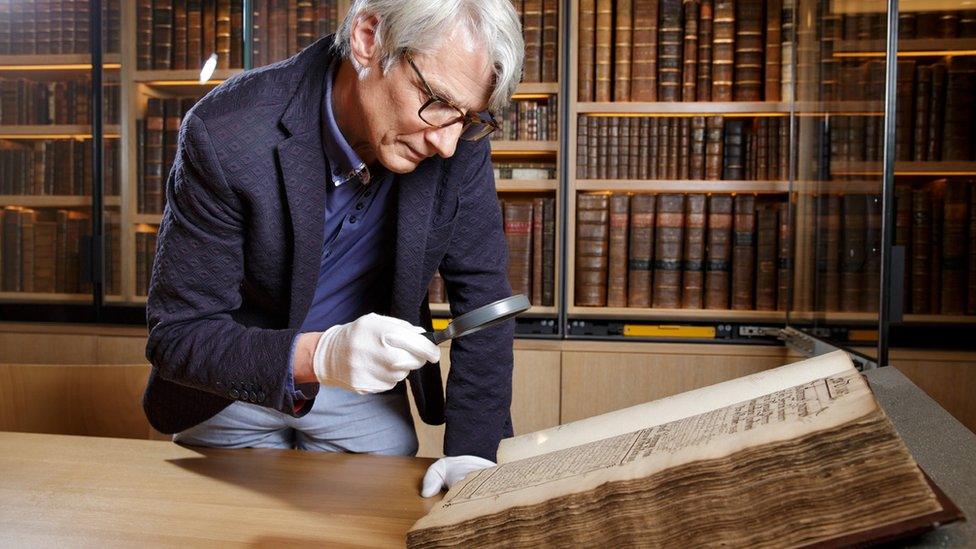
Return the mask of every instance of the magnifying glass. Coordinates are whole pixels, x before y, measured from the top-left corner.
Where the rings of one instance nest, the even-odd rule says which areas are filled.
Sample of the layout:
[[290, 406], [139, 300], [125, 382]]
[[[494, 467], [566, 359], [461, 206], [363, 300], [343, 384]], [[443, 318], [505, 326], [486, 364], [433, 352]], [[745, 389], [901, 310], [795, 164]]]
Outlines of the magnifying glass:
[[528, 298], [521, 293], [483, 306], [468, 312], [454, 319], [442, 330], [427, 332], [422, 334], [436, 344], [454, 338], [469, 334], [505, 321], [518, 315], [529, 309], [531, 305]]

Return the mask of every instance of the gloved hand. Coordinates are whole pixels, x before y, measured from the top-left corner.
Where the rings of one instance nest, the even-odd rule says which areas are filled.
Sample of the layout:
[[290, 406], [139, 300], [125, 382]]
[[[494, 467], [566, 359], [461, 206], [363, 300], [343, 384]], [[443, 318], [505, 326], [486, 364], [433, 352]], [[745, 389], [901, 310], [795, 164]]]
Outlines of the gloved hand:
[[429, 467], [423, 479], [421, 495], [426, 498], [435, 495], [443, 489], [449, 489], [456, 483], [472, 472], [497, 465], [493, 462], [477, 456], [464, 455], [440, 458]]
[[421, 367], [428, 362], [437, 362], [440, 358], [440, 349], [422, 334], [425, 330], [400, 319], [369, 313], [348, 324], [333, 326], [320, 336], [313, 355], [313, 369], [320, 383], [352, 390], [360, 394], [381, 392], [392, 388], [412, 371]]

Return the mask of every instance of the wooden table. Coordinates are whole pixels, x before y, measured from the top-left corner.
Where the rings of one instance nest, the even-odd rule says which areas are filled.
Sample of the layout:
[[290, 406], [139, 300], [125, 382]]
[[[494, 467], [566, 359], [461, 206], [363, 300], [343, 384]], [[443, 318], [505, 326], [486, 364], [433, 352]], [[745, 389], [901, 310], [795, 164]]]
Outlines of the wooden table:
[[438, 498], [425, 499], [418, 496], [421, 479], [431, 459], [318, 453], [289, 450], [224, 450], [180, 447], [172, 442], [0, 432], [0, 546], [115, 546], [136, 547], [148, 545], [192, 546], [237, 545], [288, 547], [312, 545], [404, 546], [405, 532], [434, 505]]

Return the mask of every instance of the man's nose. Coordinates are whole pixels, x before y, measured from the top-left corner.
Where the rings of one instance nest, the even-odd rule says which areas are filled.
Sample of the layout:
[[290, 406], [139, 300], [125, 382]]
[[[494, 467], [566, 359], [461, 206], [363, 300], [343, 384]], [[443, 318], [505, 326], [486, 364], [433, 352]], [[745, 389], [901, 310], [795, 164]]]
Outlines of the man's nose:
[[459, 122], [442, 128], [431, 129], [426, 132], [425, 138], [436, 150], [439, 156], [443, 158], [451, 157], [454, 153], [463, 128], [463, 124]]

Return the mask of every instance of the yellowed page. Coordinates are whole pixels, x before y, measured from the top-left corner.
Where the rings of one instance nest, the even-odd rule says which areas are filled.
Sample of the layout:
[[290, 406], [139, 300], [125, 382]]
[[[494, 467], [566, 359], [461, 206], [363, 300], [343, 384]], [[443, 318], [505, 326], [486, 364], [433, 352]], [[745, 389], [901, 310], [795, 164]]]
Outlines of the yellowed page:
[[878, 408], [862, 376], [851, 366], [845, 372], [778, 390], [727, 406], [577, 446], [502, 464], [470, 475], [452, 488], [430, 513], [415, 524], [413, 530], [447, 525], [517, 507], [541, 503], [552, 498], [591, 490], [607, 482], [637, 479], [690, 462], [724, 457], [749, 447], [791, 439], [838, 426], [863, 416]]
[[497, 463], [504, 463], [576, 446], [699, 414], [817, 379], [841, 372], [854, 366], [844, 351], [836, 351], [828, 354], [654, 401], [501, 441], [497, 454]]

